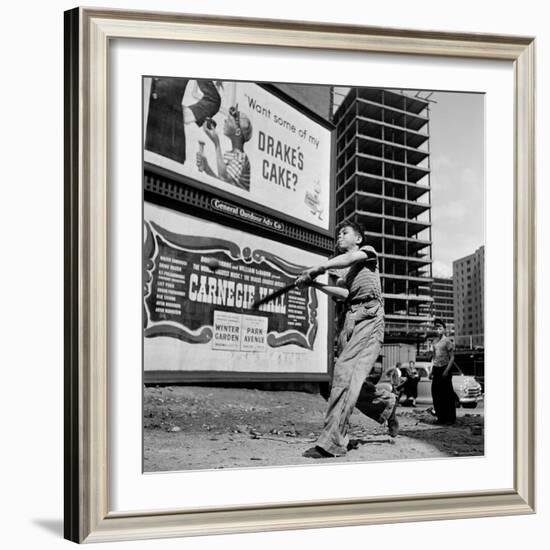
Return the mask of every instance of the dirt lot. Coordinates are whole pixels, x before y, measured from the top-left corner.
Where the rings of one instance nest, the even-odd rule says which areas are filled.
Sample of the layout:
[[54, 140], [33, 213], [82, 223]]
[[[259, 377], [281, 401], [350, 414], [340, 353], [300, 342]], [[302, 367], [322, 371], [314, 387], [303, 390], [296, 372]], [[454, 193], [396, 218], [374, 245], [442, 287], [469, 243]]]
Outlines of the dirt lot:
[[[167, 386], [144, 388], [144, 471], [162, 471], [253, 467], [264, 466], [311, 464], [314, 460], [302, 457], [302, 452], [311, 446], [321, 429], [327, 402], [318, 394], [289, 391], [268, 391], [236, 388]], [[484, 455], [483, 415], [476, 411], [459, 410], [457, 424], [451, 427], [434, 425], [434, 419], [424, 406], [416, 408], [398, 407], [398, 417], [401, 427], [399, 436], [394, 439], [388, 437], [385, 429], [357, 411], [352, 415], [350, 438], [356, 441], [357, 448], [340, 458], [323, 459], [323, 462], [354, 462]]]

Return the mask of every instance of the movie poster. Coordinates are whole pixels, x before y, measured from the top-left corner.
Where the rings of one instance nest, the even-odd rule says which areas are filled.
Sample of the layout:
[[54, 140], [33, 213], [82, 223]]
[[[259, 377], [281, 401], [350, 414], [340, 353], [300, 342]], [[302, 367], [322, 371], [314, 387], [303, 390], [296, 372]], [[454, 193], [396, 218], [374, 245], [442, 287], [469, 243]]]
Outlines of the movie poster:
[[145, 203], [144, 236], [144, 370], [321, 373], [327, 372], [327, 298], [314, 288], [292, 289], [273, 300], [254, 308], [254, 302], [291, 283], [304, 267], [323, 261], [321, 256], [250, 234]]

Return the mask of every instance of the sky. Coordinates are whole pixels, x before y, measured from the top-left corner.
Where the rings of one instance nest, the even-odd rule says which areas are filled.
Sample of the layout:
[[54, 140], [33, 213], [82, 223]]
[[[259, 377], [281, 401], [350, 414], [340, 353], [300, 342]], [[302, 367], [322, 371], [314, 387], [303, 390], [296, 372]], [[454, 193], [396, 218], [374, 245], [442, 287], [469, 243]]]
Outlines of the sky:
[[[430, 160], [432, 195], [432, 241], [433, 275], [443, 277], [452, 276], [452, 261], [472, 253], [484, 243], [485, 184], [484, 177], [484, 94], [461, 92], [433, 92], [430, 96]], [[350, 89], [346, 87], [335, 87], [337, 106]], [[420, 97], [426, 97], [429, 92], [421, 90]], [[408, 91], [413, 96], [415, 91]]]
[[484, 94], [436, 92], [429, 98], [438, 102], [430, 104], [430, 152], [432, 199], [432, 252], [434, 276], [452, 276], [452, 261], [470, 254], [484, 244], [485, 219], [484, 136]]

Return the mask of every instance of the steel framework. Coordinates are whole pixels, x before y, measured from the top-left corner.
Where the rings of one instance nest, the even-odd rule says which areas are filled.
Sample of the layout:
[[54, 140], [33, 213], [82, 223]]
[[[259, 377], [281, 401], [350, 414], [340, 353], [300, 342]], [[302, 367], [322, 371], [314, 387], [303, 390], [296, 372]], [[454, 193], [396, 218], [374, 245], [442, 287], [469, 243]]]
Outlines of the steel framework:
[[334, 117], [337, 132], [336, 223], [352, 220], [363, 226], [367, 240], [379, 252], [381, 277], [385, 300], [386, 322], [386, 342], [424, 341], [433, 319], [430, 154], [429, 145], [429, 99], [408, 92], [373, 88], [351, 88], [336, 110]]

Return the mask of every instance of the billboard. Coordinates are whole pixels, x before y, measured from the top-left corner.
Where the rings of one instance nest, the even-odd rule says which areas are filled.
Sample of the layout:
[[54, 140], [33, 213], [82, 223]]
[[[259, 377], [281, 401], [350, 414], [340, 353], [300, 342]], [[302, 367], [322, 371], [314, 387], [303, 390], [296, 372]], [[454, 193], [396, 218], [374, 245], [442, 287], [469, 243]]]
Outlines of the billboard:
[[[144, 370], [286, 373], [327, 373], [328, 306], [326, 297], [313, 288], [294, 289], [254, 310], [251, 306], [254, 301], [292, 282], [301, 270], [323, 260], [322, 256], [280, 243], [154, 205], [145, 202], [144, 219], [144, 298], [143, 302]], [[212, 271], [212, 259], [216, 259], [218, 268]]]
[[331, 230], [331, 174], [332, 134], [329, 124], [306, 114], [256, 83], [155, 77], [144, 79], [144, 158], [145, 162], [171, 171], [199, 183], [236, 197], [271, 214], [290, 218], [298, 224], [304, 223], [325, 231]]

